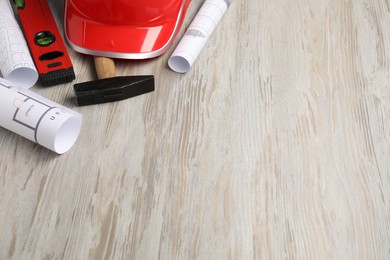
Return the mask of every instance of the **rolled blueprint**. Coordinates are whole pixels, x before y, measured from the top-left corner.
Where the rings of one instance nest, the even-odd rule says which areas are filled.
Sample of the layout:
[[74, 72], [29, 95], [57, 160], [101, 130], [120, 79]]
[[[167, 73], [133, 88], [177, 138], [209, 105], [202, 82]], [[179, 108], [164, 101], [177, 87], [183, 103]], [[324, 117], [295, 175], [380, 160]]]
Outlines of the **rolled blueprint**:
[[0, 126], [20, 135], [49, 149], [59, 154], [63, 154], [71, 148], [75, 142], [79, 134], [81, 126], [81, 114], [64, 107], [34, 93], [28, 90], [21, 90], [14, 87], [12, 83], [4, 79], [0, 78]]
[[203, 4], [181, 40], [169, 59], [168, 62], [169, 67], [175, 72], [184, 73], [188, 72], [216, 27], [227, 10], [232, 0], [206, 0]]
[[17, 21], [16, 20], [9, 0], [0, 0], [0, 72], [4, 78], [13, 82], [20, 88], [26, 89], [32, 87], [38, 79], [38, 73], [36, 69], [23, 34]]

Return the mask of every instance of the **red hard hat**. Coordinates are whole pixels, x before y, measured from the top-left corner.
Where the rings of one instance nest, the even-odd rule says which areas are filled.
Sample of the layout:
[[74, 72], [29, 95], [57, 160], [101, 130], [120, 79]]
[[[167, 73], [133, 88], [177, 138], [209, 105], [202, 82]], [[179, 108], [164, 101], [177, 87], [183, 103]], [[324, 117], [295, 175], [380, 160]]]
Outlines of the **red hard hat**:
[[78, 52], [98, 56], [103, 56], [115, 58], [136, 59], [143, 59], [156, 57], [166, 52], [171, 45], [179, 30], [184, 19], [190, 0], [143, 0], [139, 1], [135, 0], [65, 0], [64, 15], [65, 38], [73, 49]]

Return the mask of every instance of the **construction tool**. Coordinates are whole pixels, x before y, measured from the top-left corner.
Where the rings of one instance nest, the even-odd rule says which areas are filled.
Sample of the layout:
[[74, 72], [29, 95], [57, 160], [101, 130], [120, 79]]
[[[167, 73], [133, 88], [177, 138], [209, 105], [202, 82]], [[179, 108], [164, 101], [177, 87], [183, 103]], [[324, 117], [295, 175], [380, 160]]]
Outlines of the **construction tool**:
[[13, 0], [20, 23], [22, 29], [38, 72], [40, 80], [43, 86], [50, 86], [72, 81], [75, 77], [72, 63], [63, 40], [59, 31], [47, 0]]
[[130, 76], [116, 76], [115, 63], [113, 59], [105, 57], [94, 57], [96, 71], [98, 79], [92, 81], [80, 83], [74, 85], [74, 90], [76, 97], [77, 104], [80, 106], [111, 102], [122, 100], [143, 94], [154, 91], [154, 75]]
[[76, 101], [79, 106], [89, 105], [103, 103], [118, 101], [133, 97], [150, 92], [154, 91], [154, 75], [143, 75], [141, 76], [120, 76], [96, 80], [87, 82], [79, 83], [74, 85], [74, 91], [76, 95]]

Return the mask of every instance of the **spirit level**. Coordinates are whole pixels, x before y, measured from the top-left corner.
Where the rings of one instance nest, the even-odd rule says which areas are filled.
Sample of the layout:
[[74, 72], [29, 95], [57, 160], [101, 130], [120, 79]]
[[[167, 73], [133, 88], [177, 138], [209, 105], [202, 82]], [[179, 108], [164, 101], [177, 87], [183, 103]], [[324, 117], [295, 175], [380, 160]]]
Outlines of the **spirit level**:
[[40, 77], [41, 82], [43, 86], [50, 86], [71, 81], [76, 78], [75, 76], [72, 63], [70, 59], [64, 42], [58, 29], [47, 0], [13, 0], [19, 17], [20, 23], [30, 50], [32, 56]]

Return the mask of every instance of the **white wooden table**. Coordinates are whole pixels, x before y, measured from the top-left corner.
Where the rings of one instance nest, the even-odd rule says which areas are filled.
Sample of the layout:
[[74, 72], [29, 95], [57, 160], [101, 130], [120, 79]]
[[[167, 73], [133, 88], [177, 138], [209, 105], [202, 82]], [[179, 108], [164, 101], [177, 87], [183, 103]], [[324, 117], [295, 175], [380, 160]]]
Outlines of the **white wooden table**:
[[[183, 75], [172, 72], [166, 65], [173, 48], [158, 58], [145, 61], [117, 60], [118, 75], [154, 74], [157, 88], [151, 93], [116, 103], [79, 107], [75, 103], [73, 84], [95, 79], [93, 59], [69, 49], [76, 73], [76, 81], [47, 89], [37, 85], [32, 89], [39, 94], [83, 114], [83, 126], [76, 144], [66, 153], [60, 156], [4, 129], [0, 128], [0, 259], [358, 259], [390, 259], [390, 3], [385, 0], [273, 0], [235, 0], [189, 73]], [[181, 32], [188, 26], [202, 2], [193, 0]], [[62, 0], [52, 0], [51, 5], [61, 28]]]

